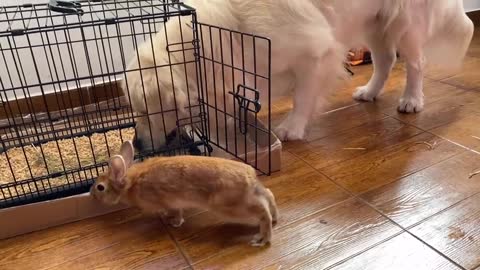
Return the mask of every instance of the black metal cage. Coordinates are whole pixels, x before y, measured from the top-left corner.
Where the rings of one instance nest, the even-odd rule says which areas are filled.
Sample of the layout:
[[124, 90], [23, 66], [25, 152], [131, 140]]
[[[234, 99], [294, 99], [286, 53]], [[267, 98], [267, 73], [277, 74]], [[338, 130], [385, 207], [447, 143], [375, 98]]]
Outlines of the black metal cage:
[[[271, 171], [270, 84], [270, 40], [264, 38], [198, 22], [195, 9], [177, 1], [144, 0], [88, 1], [72, 2], [53, 0], [48, 3], [0, 7], [0, 208], [10, 207], [87, 192], [96, 176], [104, 170], [109, 156], [116, 153], [123, 141], [136, 139], [140, 119], [148, 119], [142, 130], [152, 141], [150, 149], [138, 149], [136, 157], [140, 159], [154, 155], [177, 155], [182, 154], [232, 156], [250, 164], [266, 175]], [[142, 76], [152, 71], [157, 77], [155, 91], [146, 87]], [[144, 53], [150, 45], [152, 65], [144, 67], [138, 50], [141, 45]], [[129, 90], [128, 73], [139, 73], [142, 84]], [[178, 101], [183, 92], [186, 102], [179, 108]], [[166, 128], [166, 121], [174, 121], [175, 128]], [[158, 61], [157, 48], [161, 54], [164, 49], [163, 61]], [[131, 59], [138, 59], [137, 65], [129, 67]], [[170, 31], [180, 31], [172, 41]], [[158, 82], [169, 78], [168, 87]], [[145, 108], [140, 110], [133, 105], [139, 102]], [[172, 90], [171, 100], [162, 99]], [[156, 147], [154, 141], [163, 141], [162, 147]], [[158, 39], [166, 43], [155, 43]]]

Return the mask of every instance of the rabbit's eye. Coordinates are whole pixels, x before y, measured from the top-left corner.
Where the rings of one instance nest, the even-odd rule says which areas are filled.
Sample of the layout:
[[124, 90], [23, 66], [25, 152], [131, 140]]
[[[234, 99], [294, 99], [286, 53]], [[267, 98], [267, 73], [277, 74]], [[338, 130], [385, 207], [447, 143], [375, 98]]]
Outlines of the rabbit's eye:
[[96, 187], [97, 190], [101, 192], [105, 190], [105, 188], [102, 184], [98, 184]]

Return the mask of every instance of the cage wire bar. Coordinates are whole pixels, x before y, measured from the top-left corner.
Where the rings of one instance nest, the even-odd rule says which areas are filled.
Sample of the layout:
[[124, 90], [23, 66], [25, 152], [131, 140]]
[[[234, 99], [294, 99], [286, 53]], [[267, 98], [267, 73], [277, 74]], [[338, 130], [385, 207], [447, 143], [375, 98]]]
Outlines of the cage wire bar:
[[[27, 4], [0, 8], [0, 208], [4, 208], [79, 194], [88, 191], [96, 176], [106, 169], [108, 157], [116, 153], [123, 141], [133, 139], [136, 122], [140, 117], [176, 112], [176, 130], [164, 135], [168, 145], [160, 149], [139, 152], [135, 157], [141, 159], [155, 155], [209, 155], [224, 151], [259, 169], [257, 162], [260, 148], [266, 149], [269, 166], [261, 172], [268, 175], [271, 171], [270, 80], [270, 39], [255, 36], [197, 22], [195, 9], [177, 1], [144, 0], [84, 1], [70, 2], [54, 0], [47, 4]], [[187, 82], [187, 66], [194, 69], [196, 84], [186, 91], [190, 96], [187, 108], [190, 114], [184, 117], [178, 117], [177, 108], [169, 111], [160, 110], [139, 114], [130, 108], [131, 100], [130, 94], [123, 95], [119, 85], [127, 72], [142, 72], [154, 68], [157, 73], [184, 69]], [[137, 47], [162, 31], [167, 39], [167, 54], [179, 54], [182, 60], [129, 70], [125, 67], [135, 55]], [[177, 22], [179, 27], [191, 27], [192, 40], [169, 41], [165, 21]], [[232, 118], [235, 131], [232, 136], [225, 128]], [[220, 58], [213, 53], [214, 42], [220, 43]], [[191, 24], [186, 26], [181, 24], [181, 17], [189, 17]], [[257, 46], [262, 50], [264, 57], [257, 61]], [[267, 100], [267, 109], [261, 110], [260, 100]], [[259, 125], [259, 118], [267, 122], [267, 126]], [[239, 39], [241, 46], [234, 48], [233, 43]], [[257, 71], [258, 64], [263, 66], [264, 73]], [[266, 98], [260, 97], [259, 86]], [[234, 59], [234, 55], [241, 55], [241, 59]], [[161, 97], [158, 103], [162, 106]]]

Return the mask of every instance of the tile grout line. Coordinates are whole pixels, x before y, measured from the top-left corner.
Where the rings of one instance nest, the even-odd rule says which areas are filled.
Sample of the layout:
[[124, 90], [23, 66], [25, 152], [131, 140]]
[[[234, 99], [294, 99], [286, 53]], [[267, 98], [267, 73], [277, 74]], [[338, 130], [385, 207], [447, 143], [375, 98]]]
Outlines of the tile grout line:
[[[43, 269], [47, 270], [52, 269], [56, 269], [57, 267], [62, 265], [66, 263], [72, 262], [79, 259], [85, 258], [93, 254], [113, 247], [114, 246], [123, 244], [121, 242], [117, 242], [104, 247], [99, 249], [83, 255], [79, 257], [66, 260], [66, 261], [59, 263], [53, 266], [48, 267]], [[177, 242], [172, 236], [166, 225], [164, 223], [161, 219], [161, 223], [163, 227], [169, 236], [170, 238], [174, 243], [177, 251], [181, 254], [183, 259], [187, 262], [187, 266], [181, 269], [191, 269], [193, 270], [193, 267], [186, 257], [182, 250], [181, 250], [179, 244], [178, 246]]]
[[[436, 82], [450, 86], [461, 89], [461, 90], [470, 91], [474, 91], [477, 89], [474, 87], [468, 87], [463, 85], [459, 85], [446, 81], [455, 77], [456, 76], [460, 75], [464, 72], [462, 71], [461, 73], [457, 73], [450, 75], [445, 76], [442, 78], [434, 78], [427, 75], [424, 77], [430, 80], [432, 80]], [[473, 57], [476, 59], [478, 59], [478, 57]]]
[[400, 225], [400, 224], [396, 222], [392, 219], [390, 218], [375, 207], [366, 201], [360, 198], [359, 198], [362, 202], [366, 204], [373, 209], [378, 213], [389, 220], [393, 223], [398, 226], [405, 232], [414, 238], [421, 243], [428, 247], [433, 251], [435, 252], [448, 261], [459, 268], [459, 269], [466, 270], [466, 268], [465, 268], [455, 261], [443, 253], [438, 250], [433, 246], [428, 243], [419, 237]]
[[[348, 198], [342, 200], [334, 203], [318, 210], [306, 215], [299, 218], [295, 220], [278, 227], [276, 226], [275, 225], [274, 229], [279, 230], [285, 228], [289, 226], [303, 221], [320, 212], [325, 211], [347, 201], [347, 200], [352, 199], [352, 197], [348, 197]], [[195, 265], [196, 265], [209, 259], [213, 258], [218, 254], [220, 254], [226, 250], [232, 249], [234, 247], [229, 247], [225, 249], [224, 249], [218, 253], [209, 256], [205, 258], [203, 258], [192, 264], [192, 270]], [[283, 258], [287, 256], [305, 248], [305, 246], [299, 248], [284, 255], [279, 258]], [[302, 162], [304, 162], [303, 159]]]
[[[414, 128], [419, 130], [420, 132], [416, 134], [410, 135], [410, 137], [406, 138], [405, 139], [405, 140], [409, 140], [425, 133], [425, 131], [414, 126], [399, 120], [393, 117], [383, 113], [380, 113], [385, 115], [387, 117], [378, 120], [376, 121], [381, 121], [389, 119], [398, 120], [396, 121], [400, 122], [406, 126], [411, 126]], [[350, 161], [358, 157], [352, 156], [354, 157], [350, 157], [346, 158], [341, 162], [345, 162]], [[331, 165], [323, 165], [325, 166], [319, 168], [315, 168], [315, 170], [319, 171], [323, 169], [333, 165], [334, 164], [329, 164]], [[342, 133], [347, 133], [351, 131], [350, 128], [349, 130], [345, 130], [345, 132], [340, 132], [331, 135], [332, 136], [338, 135], [342, 135]], [[369, 125], [369, 123], [366, 123], [359, 126], [354, 127], [351, 129], [353, 129]], [[363, 153], [371, 153], [376, 150], [370, 150], [366, 149], [369, 150]], [[395, 138], [391, 138], [384, 141], [385, 142], [389, 142]], [[329, 135], [329, 136], [317, 139], [320, 140], [331, 136]], [[309, 161], [301, 159], [305, 162], [308, 163], [308, 162]], [[402, 178], [409, 175], [408, 173], [407, 175], [400, 177]], [[298, 155], [295, 156], [299, 157]]]
[[[375, 122], [383, 121], [390, 118], [390, 119], [399, 120], [383, 112], [379, 112], [380, 115], [384, 116], [380, 118], [372, 121], [367, 122], [347, 128], [343, 130], [340, 130], [337, 132], [319, 137], [309, 141], [304, 141], [308, 144], [331, 137], [341, 135], [345, 133], [347, 133], [354, 129], [366, 126]], [[297, 155], [292, 152], [291, 152], [290, 148], [286, 147], [285, 148], [282, 144], [283, 149], [288, 152], [297, 156]], [[346, 160], [349, 160], [354, 158], [350, 158]], [[303, 160], [301, 161], [308, 162], [304, 160]], [[413, 137], [417, 135], [412, 136]]]
[[[440, 125], [429, 129], [425, 129], [412, 123], [406, 121], [388, 113], [384, 112], [381, 112], [384, 114], [407, 125], [409, 125], [422, 131], [429, 134], [442, 139], [462, 148], [471, 152], [478, 154], [480, 154], [480, 152], [475, 150], [462, 144], [449, 139], [443, 136], [433, 133], [432, 130], [438, 128], [448, 125], [455, 121], [455, 119], [451, 122]], [[478, 113], [476, 112], [471, 112], [477, 115]]]
[[430, 131], [425, 131], [425, 132], [442, 139], [451, 143], [466, 150], [467, 151], [477, 154], [480, 154], [480, 152], [476, 150], [466, 146], [462, 144], [451, 140], [443, 136], [435, 134]]
[[162, 219], [161, 222], [163, 225], [167, 233], [172, 241], [174, 242], [175, 246], [180, 254], [187, 264], [187, 266], [182, 269], [194, 269], [192, 264], [188, 258], [188, 257], [182, 248], [179, 243], [170, 231], [170, 228], [165, 223]]
[[[342, 186], [321, 171], [317, 170], [310, 164], [302, 158], [290, 152], [290, 153], [306, 163], [309, 166], [322, 175], [328, 179], [345, 192], [368, 206], [383, 217], [388, 220], [401, 229], [401, 231], [406, 233], [413, 237], [417, 240], [425, 245], [445, 259], [459, 268], [463, 270], [467, 270], [466, 269], [441, 252], [412, 233], [398, 223], [387, 216], [375, 207], [362, 198]], [[436, 164], [438, 164], [438, 162], [427, 167], [420, 170], [419, 171], [423, 170]], [[359, 255], [353, 255], [348, 258], [349, 259], [353, 258]], [[331, 266], [338, 266], [337, 262]], [[365, 250], [360, 253], [361, 255]], [[400, 178], [404, 178], [405, 176]], [[454, 156], [450, 157], [451, 158]]]
[[[118, 241], [105, 246], [105, 247], [100, 248], [93, 251], [89, 251], [89, 252], [78, 257], [72, 258], [56, 264], [57, 265], [47, 267], [42, 269], [48, 270], [53, 269], [57, 269], [57, 267], [67, 263], [69, 263], [79, 259], [85, 258], [93, 254], [100, 252], [118, 245], [122, 244], [121, 241]], [[58, 229], [58, 227], [62, 227], [68, 225], [68, 224], [64, 224], [64, 225], [57, 226]], [[57, 227], [54, 227], [45, 229], [44, 230], [52, 229]], [[114, 212], [109, 214], [103, 215], [106, 216], [117, 212]], [[93, 220], [95, 218], [88, 218], [84, 220], [92, 219]], [[118, 211], [118, 212], [125, 211], [125, 210], [126, 209]], [[26, 235], [31, 234], [36, 232], [31, 232]], [[82, 222], [80, 221], [75, 221], [78, 222]], [[132, 239], [130, 238], [125, 238], [128, 239]], [[39, 231], [44, 231], [42, 230], [41, 230]], [[68, 223], [71, 224], [73, 223]]]
[[[377, 112], [382, 116], [378, 119], [371, 121], [367, 121], [367, 122], [352, 126], [342, 130], [336, 131], [335, 133], [323, 135], [322, 136], [309, 141], [308, 140], [305, 142], [310, 143], [319, 140], [320, 140], [333, 136], [340, 134], [349, 132], [351, 130], [367, 125], [371, 124], [373, 122], [381, 121], [386, 119], [389, 118], [396, 119], [386, 113], [379, 111], [381, 112]], [[345, 109], [348, 109], [357, 106], [359, 106], [364, 103], [356, 103], [351, 105], [332, 110], [319, 114], [318, 117], [320, 117], [335, 112]], [[290, 150], [287, 148], [282, 148], [288, 151]]]
[[400, 231], [370, 246], [341, 260], [330, 265], [324, 268], [326, 270], [331, 269], [344, 263], [362, 254], [363, 253], [368, 251], [382, 244], [387, 242], [400, 235], [406, 233], [402, 230], [400, 230]]
[[79, 259], [85, 258], [91, 255], [104, 250], [108, 249], [112, 247], [121, 244], [119, 243], [114, 243], [109, 245], [94, 251], [92, 251], [86, 254], [84, 254], [78, 257], [69, 259], [63, 262], [55, 264], [55, 265], [44, 268], [43, 269], [47, 270], [54, 269], [58, 269], [58, 267], [64, 265], [64, 264], [72, 262]]
[[[378, 242], [366, 248], [347, 257], [335, 263], [324, 268], [325, 270], [330, 269], [349, 260], [350, 259], [355, 257], [365, 252], [390, 240], [404, 233], [401, 229], [399, 232], [395, 233], [390, 236], [385, 238]], [[273, 264], [271, 264], [261, 268], [255, 268], [258, 269], [269, 269], [267, 268]], [[293, 253], [294, 252], [287, 254], [287, 256]], [[282, 258], [285, 257], [284, 255]]]
[[[480, 154], [480, 152], [476, 150], [462, 144], [454, 141], [443, 136], [435, 134], [431, 130], [442, 127], [449, 124], [453, 122], [447, 123], [434, 127], [430, 129], [424, 129], [418, 126], [403, 120], [392, 115], [386, 114], [390, 117], [403, 123], [407, 125], [409, 125], [420, 130], [424, 133], [426, 133], [439, 138], [455, 145], [465, 150], [472, 152], [476, 154]], [[476, 114], [478, 113], [473, 112]], [[436, 163], [434, 164], [439, 164], [437, 163]]]
[[405, 228], [406, 230], [410, 230], [424, 222], [425, 222], [443, 213], [448, 211], [457, 206], [463, 202], [467, 200], [480, 194], [480, 190], [479, 192], [476, 192], [445, 208], [429, 216], [418, 221], [413, 224], [406, 227]]
[[[438, 161], [427, 166], [419, 168], [418, 169], [395, 178], [391, 182], [381, 185], [375, 188], [379, 188], [395, 182], [407, 177], [424, 170], [453, 158], [462, 154], [470, 150], [475, 153], [480, 154], [479, 152], [470, 149], [456, 143], [450, 141], [427, 131], [420, 129], [421, 132], [405, 140], [409, 140], [416, 137], [417, 137], [423, 134], [429, 134], [435, 137], [441, 138], [453, 144], [458, 146], [464, 150], [460, 152], [455, 154], [454, 154]], [[326, 166], [318, 169], [313, 166], [306, 160], [305, 160], [298, 155], [294, 154], [295, 153], [289, 152], [293, 155], [306, 163], [316, 171], [327, 177], [330, 180], [334, 182], [338, 185], [335, 180], [332, 179], [321, 170], [329, 166]], [[350, 161], [356, 158], [352, 158], [346, 160]], [[367, 193], [367, 191], [360, 193], [361, 194]], [[412, 125], [414, 128], [417, 128]], [[405, 124], [409, 125], [408, 123]]]

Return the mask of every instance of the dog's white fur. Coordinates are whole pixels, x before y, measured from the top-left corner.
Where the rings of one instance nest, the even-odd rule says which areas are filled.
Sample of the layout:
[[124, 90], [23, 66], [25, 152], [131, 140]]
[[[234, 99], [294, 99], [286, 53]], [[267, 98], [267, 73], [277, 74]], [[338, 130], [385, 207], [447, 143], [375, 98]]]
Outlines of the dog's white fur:
[[[424, 64], [428, 62], [450, 68], [456, 68], [461, 64], [473, 35], [473, 22], [465, 15], [462, 0], [252, 0], [188, 0], [183, 1], [197, 10], [198, 21], [234, 30], [271, 38], [272, 68], [272, 97], [283, 95], [290, 90], [294, 90], [294, 107], [288, 116], [275, 130], [281, 140], [295, 140], [304, 138], [305, 130], [317, 104], [329, 94], [346, 75], [343, 65], [348, 49], [360, 45], [368, 46], [373, 54], [374, 72], [367, 85], [358, 88], [353, 96], [356, 100], [373, 101], [382, 90], [396, 59], [396, 51], [405, 58], [407, 73], [406, 87], [398, 108], [402, 112], [417, 112], [422, 110], [424, 104], [422, 91]], [[181, 110], [151, 116], [138, 121], [136, 130], [138, 139], [151, 146], [150, 140], [157, 147], [165, 143], [164, 135], [175, 128], [176, 120], [192, 113], [191, 109], [184, 109], [188, 104], [197, 100], [197, 71], [194, 64], [174, 65], [171, 72], [168, 68], [151, 69], [127, 73], [126, 83], [123, 88], [128, 90], [134, 111], [147, 113], [172, 110], [175, 106]], [[138, 47], [138, 56], [130, 62], [128, 69], [138, 69], [138, 59], [142, 68], [194, 60], [193, 51], [167, 53], [166, 34], [170, 43], [192, 40], [191, 17], [170, 20], [152, 39]], [[233, 50], [235, 64], [241, 59], [239, 38], [233, 38], [231, 49], [228, 35], [222, 35], [224, 59], [225, 64], [232, 64], [229, 55], [226, 51]], [[217, 82], [217, 87], [210, 86], [208, 96], [212, 100], [216, 99], [212, 90], [226, 86], [229, 90], [238, 83], [239, 74], [231, 76], [227, 71]], [[211, 45], [209, 40], [204, 40], [205, 56], [220, 59], [222, 55], [218, 36]], [[218, 76], [220, 70], [207, 62], [205, 68], [206, 76]], [[231, 113], [233, 108], [217, 96], [216, 104]], [[268, 66], [257, 60], [257, 73], [267, 74]], [[259, 82], [258, 88], [264, 101], [267, 94], [267, 84]], [[257, 45], [257, 58], [267, 55], [267, 46]], [[245, 55], [252, 56], [251, 46], [245, 46]], [[254, 64], [246, 57], [246, 67]], [[150, 139], [150, 124], [154, 141]], [[210, 117], [217, 114], [213, 110]]]

